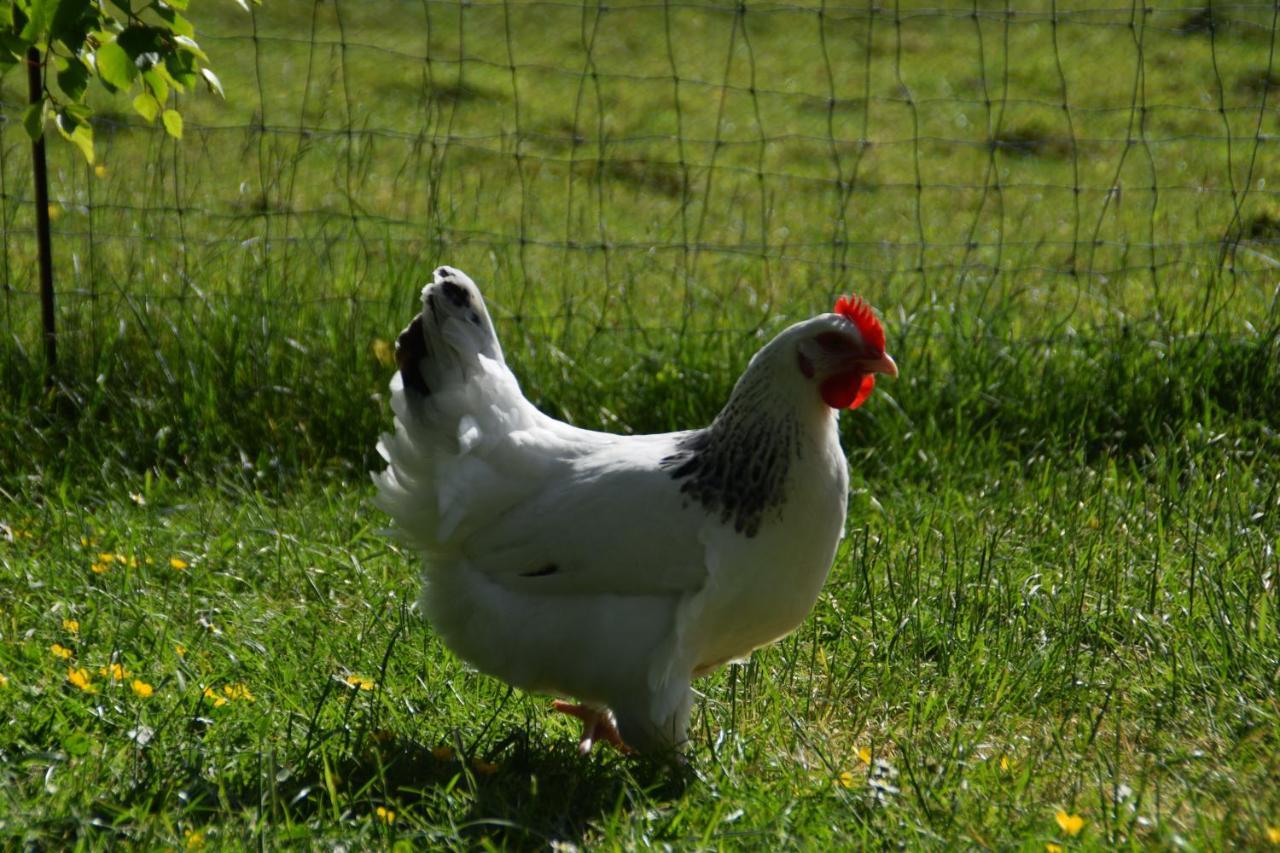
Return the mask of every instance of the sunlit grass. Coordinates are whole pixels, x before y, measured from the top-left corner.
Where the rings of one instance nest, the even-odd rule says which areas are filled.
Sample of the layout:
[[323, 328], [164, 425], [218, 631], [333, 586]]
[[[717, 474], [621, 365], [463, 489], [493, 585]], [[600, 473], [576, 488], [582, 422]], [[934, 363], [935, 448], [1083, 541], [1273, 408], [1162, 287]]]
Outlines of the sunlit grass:
[[[188, 488], [153, 480], [143, 505], [123, 496], [76, 504], [51, 496], [6, 504], [5, 524], [30, 533], [0, 545], [7, 599], [0, 612], [8, 642], [0, 654], [7, 803], [43, 839], [94, 837], [179, 845], [187, 831], [236, 845], [265, 830], [269, 837], [467, 839], [472, 842], [691, 843], [731, 838], [833, 844], [952, 841], [1124, 844], [1215, 837], [1255, 845], [1275, 821], [1275, 659], [1274, 478], [1207, 434], [1141, 466], [1071, 464], [1045, 459], [918, 482], [888, 459], [867, 492], [855, 495], [849, 533], [819, 606], [796, 635], [699, 684], [691, 768], [676, 774], [605, 753], [578, 760], [575, 734], [541, 697], [518, 695], [460, 665], [406, 607], [416, 592], [412, 559], [382, 538], [365, 487], [340, 481], [296, 487], [279, 499], [227, 483]], [[132, 556], [101, 576], [90, 569], [101, 548]], [[187, 570], [173, 571], [168, 554], [192, 555]]]

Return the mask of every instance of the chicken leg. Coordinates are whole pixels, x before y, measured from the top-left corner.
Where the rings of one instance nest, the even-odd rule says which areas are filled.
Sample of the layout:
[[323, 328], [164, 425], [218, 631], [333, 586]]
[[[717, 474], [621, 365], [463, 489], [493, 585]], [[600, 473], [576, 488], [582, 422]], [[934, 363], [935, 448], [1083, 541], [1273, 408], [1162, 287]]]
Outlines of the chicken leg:
[[575, 704], [555, 699], [552, 703], [552, 710], [580, 719], [583, 724], [582, 736], [579, 745], [579, 750], [582, 755], [588, 754], [597, 742], [607, 742], [624, 754], [630, 754], [635, 751], [623, 741], [617, 729], [613, 714], [607, 708], [598, 708], [583, 704]]

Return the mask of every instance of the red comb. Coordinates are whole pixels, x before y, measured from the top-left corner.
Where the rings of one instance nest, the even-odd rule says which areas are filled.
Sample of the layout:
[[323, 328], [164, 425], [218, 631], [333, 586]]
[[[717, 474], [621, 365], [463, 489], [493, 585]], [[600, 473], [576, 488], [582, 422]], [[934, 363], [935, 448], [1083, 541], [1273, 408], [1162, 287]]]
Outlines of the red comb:
[[842, 295], [837, 300], [833, 310], [854, 324], [868, 346], [883, 353], [885, 346], [885, 336], [882, 326], [869, 307], [861, 298], [856, 296], [846, 297]]

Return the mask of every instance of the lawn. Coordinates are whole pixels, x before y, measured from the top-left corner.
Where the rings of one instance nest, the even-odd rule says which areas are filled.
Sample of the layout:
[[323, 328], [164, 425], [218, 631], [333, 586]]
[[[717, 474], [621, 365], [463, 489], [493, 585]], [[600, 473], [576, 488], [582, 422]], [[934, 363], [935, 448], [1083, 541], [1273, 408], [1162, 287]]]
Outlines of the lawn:
[[[229, 94], [185, 99], [187, 135], [176, 143], [103, 95], [96, 171], [64, 144], [51, 148], [63, 365], [49, 394], [41, 366], [21, 74], [0, 77], [3, 292], [0, 373], [0, 846], [530, 846], [1115, 848], [1280, 845], [1280, 340], [1274, 11], [1048, 4], [789, 5], [282, 2], [205, 4], [191, 15]], [[750, 356], [770, 335], [852, 289], [878, 307], [902, 375], [841, 421], [853, 484], [846, 537], [816, 610], [793, 636], [699, 682], [689, 765], [672, 769], [602, 751], [581, 759], [570, 720], [458, 663], [414, 611], [415, 559], [386, 537], [367, 477], [378, 432], [389, 425], [387, 344], [412, 315], [418, 288], [440, 261], [467, 269], [484, 289], [509, 358], [532, 401], [588, 428], [643, 432], [698, 426], [713, 417]]]

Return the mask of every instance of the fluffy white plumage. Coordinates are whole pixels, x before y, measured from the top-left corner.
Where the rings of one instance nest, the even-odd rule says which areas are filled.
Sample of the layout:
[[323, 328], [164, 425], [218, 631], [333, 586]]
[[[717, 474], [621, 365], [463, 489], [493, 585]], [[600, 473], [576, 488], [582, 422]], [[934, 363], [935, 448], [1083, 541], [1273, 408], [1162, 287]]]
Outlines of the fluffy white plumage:
[[583, 746], [613, 726], [633, 748], [666, 751], [686, 741], [694, 677], [787, 634], [807, 616], [826, 577], [845, 523], [848, 471], [838, 440], [833, 396], [846, 406], [852, 395], [839, 390], [879, 372], [897, 374], [871, 312], [821, 315], [784, 331], [753, 358], [721, 415], [705, 430], [642, 436], [619, 436], [580, 429], [546, 416], [525, 399], [506, 362], [479, 290], [464, 273], [442, 266], [423, 292], [423, 311], [396, 341], [399, 369], [390, 386], [396, 428], [377, 445], [388, 467], [374, 476], [378, 505], [392, 517], [400, 535], [423, 554], [422, 610], [449, 648], [477, 668], [520, 688], [579, 699], [586, 727]]

